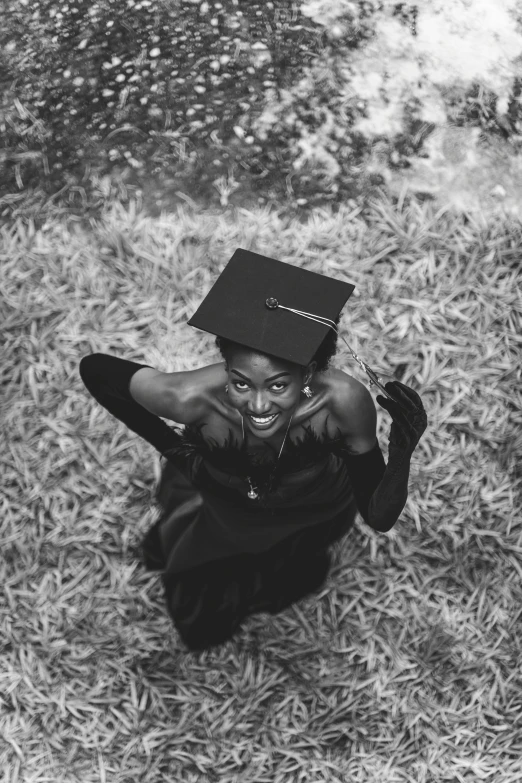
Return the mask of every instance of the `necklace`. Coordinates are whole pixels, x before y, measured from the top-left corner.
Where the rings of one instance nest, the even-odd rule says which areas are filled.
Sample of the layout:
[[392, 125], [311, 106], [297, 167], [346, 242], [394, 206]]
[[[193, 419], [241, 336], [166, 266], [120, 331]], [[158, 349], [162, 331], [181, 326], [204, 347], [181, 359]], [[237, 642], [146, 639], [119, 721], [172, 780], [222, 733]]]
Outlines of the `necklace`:
[[[272, 471], [270, 474], [269, 481], [270, 483], [272, 478], [285, 444], [288, 433], [294, 414], [292, 414], [279, 452], [276, 462]], [[251, 478], [247, 474], [247, 479], [250, 489], [248, 493], [248, 497], [253, 500], [260, 498], [258, 489], [252, 482]], [[244, 418], [238, 410], [238, 414], [241, 416], [242, 424], [242, 429], [243, 445], [245, 442]]]

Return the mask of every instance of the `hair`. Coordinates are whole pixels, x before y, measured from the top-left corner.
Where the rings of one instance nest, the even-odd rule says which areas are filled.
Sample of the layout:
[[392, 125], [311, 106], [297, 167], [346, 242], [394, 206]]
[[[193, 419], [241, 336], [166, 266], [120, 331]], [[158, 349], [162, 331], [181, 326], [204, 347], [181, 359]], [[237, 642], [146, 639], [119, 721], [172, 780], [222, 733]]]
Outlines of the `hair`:
[[[338, 335], [333, 329], [329, 329], [328, 333], [319, 346], [312, 358], [311, 362], [315, 361], [317, 363], [316, 372], [320, 372], [325, 371], [328, 367], [332, 358], [336, 355]], [[236, 349], [241, 349], [245, 347], [233, 341], [217, 336], [215, 343], [224, 359], [226, 360], [226, 355]], [[338, 316], [334, 321], [337, 327], [340, 317]], [[303, 372], [306, 366], [302, 366]]]

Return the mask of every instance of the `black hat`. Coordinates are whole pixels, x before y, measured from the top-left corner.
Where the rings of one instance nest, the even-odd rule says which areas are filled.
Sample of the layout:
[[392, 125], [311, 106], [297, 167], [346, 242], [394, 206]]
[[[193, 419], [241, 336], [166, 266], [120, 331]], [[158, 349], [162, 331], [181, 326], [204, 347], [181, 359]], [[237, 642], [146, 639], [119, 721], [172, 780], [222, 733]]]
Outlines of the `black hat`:
[[[258, 351], [305, 366], [311, 361], [317, 349], [330, 330], [328, 322], [333, 325], [354, 289], [354, 285], [313, 272], [246, 250], [238, 248], [191, 319], [187, 324]], [[322, 319], [325, 323], [317, 322], [315, 318]]]

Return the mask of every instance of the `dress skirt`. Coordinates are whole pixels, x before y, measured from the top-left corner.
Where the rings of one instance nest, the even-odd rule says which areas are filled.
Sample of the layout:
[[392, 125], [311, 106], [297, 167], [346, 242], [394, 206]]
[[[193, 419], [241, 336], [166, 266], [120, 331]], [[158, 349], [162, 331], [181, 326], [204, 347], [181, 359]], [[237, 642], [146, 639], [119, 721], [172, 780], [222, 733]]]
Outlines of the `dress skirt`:
[[348, 532], [355, 520], [356, 508], [354, 501], [330, 519], [314, 525], [310, 523], [262, 551], [239, 551], [232, 554], [212, 549], [212, 559], [190, 565], [182, 571], [169, 568], [169, 553], [184, 536], [190, 536], [190, 528], [204, 501], [199, 489], [170, 461], [163, 468], [156, 498], [162, 510], [161, 516], [142, 541], [143, 562], [148, 570], [160, 571], [169, 615], [187, 648], [194, 651], [208, 649], [232, 639], [247, 617], [260, 612], [277, 614], [304, 597], [316, 592], [323, 586], [331, 567], [331, 556], [328, 547]]

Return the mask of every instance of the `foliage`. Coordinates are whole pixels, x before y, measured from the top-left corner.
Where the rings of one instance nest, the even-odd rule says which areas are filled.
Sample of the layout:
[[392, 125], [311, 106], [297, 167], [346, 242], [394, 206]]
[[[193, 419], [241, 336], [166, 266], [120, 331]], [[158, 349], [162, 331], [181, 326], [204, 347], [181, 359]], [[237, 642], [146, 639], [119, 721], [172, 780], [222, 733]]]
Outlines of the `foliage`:
[[[126, 193], [140, 192], [150, 209], [167, 207], [185, 195], [207, 204], [287, 203], [295, 209], [329, 201], [334, 204], [371, 195], [384, 180], [380, 172], [365, 166], [376, 144], [383, 153], [383, 165], [391, 169], [409, 167], [412, 155], [419, 154], [435, 123], [422, 119], [425, 95], [422, 89], [400, 99], [401, 132], [373, 136], [361, 130], [370, 99], [350, 86], [358, 56], [373, 39], [382, 20], [393, 20], [404, 33], [404, 47], [417, 35], [417, 6], [386, 0], [312, 0], [299, 6], [286, 0], [240, 4], [235, 0], [172, 3], [167, 0], [72, 0], [10, 1], [5, 9], [0, 37], [1, 151], [0, 211], [6, 216], [29, 205], [32, 213], [51, 198], [71, 209], [95, 209], [97, 181], [109, 175], [124, 199]], [[514, 139], [522, 132], [518, 79], [505, 112], [499, 114], [496, 95], [481, 84], [449, 85], [442, 90], [450, 123], [473, 126]]]

